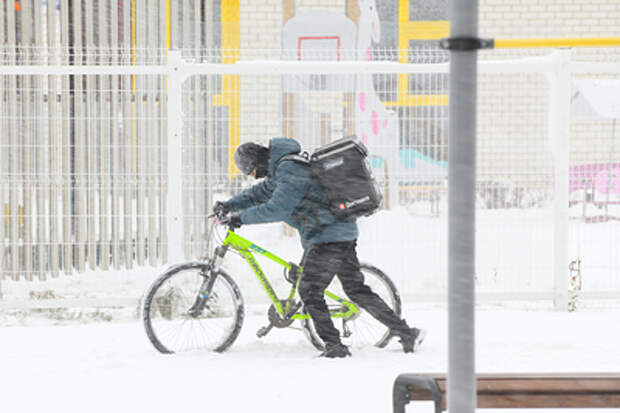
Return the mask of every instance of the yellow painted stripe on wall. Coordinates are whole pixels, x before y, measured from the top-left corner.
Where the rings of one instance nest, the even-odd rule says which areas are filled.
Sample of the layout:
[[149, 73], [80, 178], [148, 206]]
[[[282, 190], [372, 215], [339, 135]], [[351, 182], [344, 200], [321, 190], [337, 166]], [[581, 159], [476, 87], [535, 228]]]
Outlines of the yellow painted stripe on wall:
[[384, 105], [394, 107], [401, 106], [399, 107], [408, 106], [412, 107], [415, 106], [419, 107], [430, 106], [446, 106], [448, 103], [448, 94], [410, 94], [406, 95], [400, 94], [398, 101], [383, 101]]
[[405, 106], [444, 106], [448, 105], [448, 94], [416, 94], [414, 95], [408, 95], [401, 104]]
[[[228, 127], [229, 137], [229, 175], [234, 176], [237, 172], [234, 162], [234, 152], [240, 141], [240, 108], [239, 95], [240, 75], [222, 75], [222, 100], [229, 106], [229, 123]], [[223, 52], [222, 61], [225, 64], [234, 64], [238, 59], [238, 55], [240, 48], [240, 6], [238, 0], [221, 0], [222, 54]]]
[[[406, 36], [402, 28], [404, 24], [405, 26], [409, 21], [409, 10], [410, 6], [409, 1], [411, 0], [399, 0], [398, 5], [398, 28], [399, 26], [398, 35], [399, 63], [408, 63], [408, 56], [409, 40]], [[399, 80], [400, 83], [400, 77]]]
[[601, 47], [620, 46], [620, 37], [610, 37], [608, 38], [567, 38], [563, 39], [559, 38], [541, 39], [494, 39], [494, 48], [533, 48], [584, 47]]
[[[436, 40], [449, 36], [449, 21], [409, 21], [410, 4], [410, 0], [399, 0], [398, 5], [398, 33], [399, 63], [408, 63], [409, 59], [409, 44], [411, 40]], [[445, 95], [428, 95], [429, 99], [423, 99], [426, 95], [409, 95], [409, 77], [405, 74], [398, 74], [398, 102], [386, 102], [387, 105], [394, 106], [439, 106], [447, 103], [447, 95], [444, 99], [436, 97]]]
[[444, 38], [449, 36], [449, 32], [450, 26], [449, 21], [410, 21], [408, 22], [399, 23], [399, 36], [403, 36], [408, 40], [432, 40]]
[[409, 20], [410, 0], [399, 0], [398, 7], [398, 16], [399, 28], [401, 23], [405, 23], [409, 22]]
[[167, 50], [166, 52], [170, 49], [171, 45], [171, 34], [170, 5], [170, 0], [167, 0], [166, 5], [166, 40]]
[[234, 63], [238, 60], [236, 55], [239, 53], [240, 43], [240, 8], [238, 0], [221, 0], [222, 45], [223, 52], [222, 61], [225, 64], [229, 64]]

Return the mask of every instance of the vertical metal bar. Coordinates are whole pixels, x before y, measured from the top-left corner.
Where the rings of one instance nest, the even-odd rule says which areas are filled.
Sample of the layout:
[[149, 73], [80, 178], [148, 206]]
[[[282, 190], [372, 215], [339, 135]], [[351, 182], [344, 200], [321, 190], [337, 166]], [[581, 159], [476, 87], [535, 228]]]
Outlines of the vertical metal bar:
[[[120, 269], [120, 227], [119, 223], [120, 213], [120, 207], [119, 203], [120, 195], [120, 185], [119, 174], [121, 173], [120, 162], [120, 151], [122, 147], [119, 143], [119, 128], [118, 115], [119, 107], [118, 100], [119, 96], [118, 92], [119, 76], [111, 76], [111, 117], [110, 115], [111, 149], [112, 156], [111, 163], [111, 171], [112, 213], [111, 221], [112, 229], [112, 260], [114, 269]], [[117, 2], [110, 3], [110, 33], [111, 37], [110, 46], [111, 58], [110, 65], [119, 65], [119, 28], [120, 28]]]
[[184, 58], [186, 55], [186, 49], [190, 48], [191, 42], [190, 34], [191, 35], [189, 14], [190, 10], [190, 0], [182, 0], [182, 17], [181, 32], [179, 36], [181, 42], [180, 47], [183, 53]]
[[[86, 168], [84, 156], [85, 145], [84, 126], [84, 96], [83, 91], [84, 75], [76, 75], [74, 79], [74, 137], [75, 153], [74, 157], [75, 167], [75, 209], [77, 217], [75, 217], [76, 224], [77, 266], [78, 272], [85, 272], [86, 223], [85, 202], [87, 181]], [[77, 0], [72, 3], [74, 16], [73, 23], [74, 65], [83, 65], [82, 18], [82, 7], [81, 0]]]
[[[71, 96], [69, 88], [70, 86], [70, 77], [66, 75], [62, 75], [62, 90], [61, 95], [62, 107], [62, 175], [63, 173], [62, 208], [63, 242], [62, 246], [63, 256], [63, 265], [64, 273], [68, 275], [72, 273], [73, 269], [73, 247], [74, 243], [72, 235], [72, 173], [71, 160], [72, 156], [71, 143], [71, 125], [70, 121], [71, 111], [70, 104]], [[62, 51], [64, 55], [61, 60], [65, 65], [69, 64], [69, 12], [68, 0], [61, 0], [61, 35]]]
[[608, 212], [608, 208], [610, 199], [610, 193], [611, 193], [610, 189], [612, 177], [612, 173], [614, 152], [614, 146], [616, 125], [616, 121], [615, 117], [612, 121], [612, 128], [610, 149], [608, 165], [607, 170], [606, 191], [605, 212], [605, 221], [609, 218]]
[[[194, 235], [194, 256], [197, 256], [203, 252], [203, 247], [202, 242], [204, 238], [202, 229], [205, 224], [205, 199], [206, 195], [205, 190], [204, 145], [204, 137], [202, 128], [203, 124], [203, 112], [201, 93], [202, 76], [195, 76], [192, 78], [193, 98], [193, 111], [194, 119], [192, 123], [194, 142], [195, 143], [194, 152], [193, 180], [194, 184], [194, 223], [193, 227]], [[200, 54], [201, 34], [200, 29], [201, 13], [199, 0], [194, 0], [193, 15], [193, 27], [192, 38], [193, 51], [192, 55], [198, 63], [200, 60]]]
[[197, 62], [201, 62], [201, 51], [202, 41], [201, 24], [202, 20], [201, 5], [202, 0], [193, 0], [193, 17], [194, 21], [193, 28], [193, 43], [192, 43], [194, 47], [193, 56], [195, 56]]
[[202, 23], [202, 31], [204, 38], [204, 43], [202, 53], [203, 61], [207, 62], [210, 61], [214, 40], [213, 39], [214, 30], [213, 23], [213, 0], [203, 0], [204, 16], [204, 20], [200, 23]]
[[[8, 177], [5, 173], [5, 158], [9, 155], [4, 155], [8, 149], [8, 141], [9, 137], [3, 132], [0, 136], [0, 301], [3, 297], [2, 288], [2, 280], [6, 277], [5, 266], [5, 221], [8, 217], [6, 213], [5, 202], [5, 195], [4, 193]], [[0, 130], [7, 131], [7, 113], [4, 102], [5, 98], [5, 92], [8, 98], [8, 92], [6, 88], [6, 83], [8, 76], [1, 75], [0, 78]], [[5, 10], [6, 2], [0, 2], [0, 21], [3, 25], [0, 31], [0, 50], [5, 53], [9, 51], [9, 46], [6, 42], [4, 29], [6, 24]], [[4, 57], [0, 55], [0, 64], [5, 65], [6, 63]], [[7, 105], [11, 103], [7, 102]]]
[[[36, 182], [35, 186], [37, 227], [36, 248], [37, 252], [36, 257], [36, 268], [40, 280], [45, 280], [46, 276], [47, 265], [46, 252], [47, 252], [46, 219], [47, 215], [45, 205], [45, 201], [49, 196], [49, 175], [44, 163], [46, 148], [46, 143], [48, 134], [44, 132], [43, 111], [43, 76], [37, 75], [34, 79], [34, 91], [33, 95], [35, 100], [34, 111], [34, 121], [33, 119], [35, 133], [33, 137], [33, 145], [36, 155]], [[44, 64], [45, 60], [44, 53], [46, 50], [43, 40], [42, 33], [43, 28], [42, 19], [42, 11], [41, 2], [33, 1], [33, 20], [34, 42], [33, 54], [34, 64]]]
[[174, 49], [178, 49], [178, 6], [179, 2], [172, 0], [162, 0], [168, 3], [167, 4], [169, 15], [169, 21], [170, 27], [168, 28], [169, 32], [170, 44], [170, 48]]
[[[100, 118], [99, 127], [99, 142], [98, 151], [100, 156], [99, 163], [99, 171], [98, 176], [100, 181], [98, 186], [99, 196], [99, 228], [100, 234], [99, 238], [100, 266], [103, 270], [108, 270], [110, 262], [110, 249], [111, 245], [110, 241], [109, 220], [110, 222], [109, 212], [110, 170], [109, 166], [110, 150], [110, 120], [111, 120], [109, 108], [110, 84], [110, 80], [109, 76], [103, 75], [99, 77], [100, 88], [99, 91], [99, 113]], [[109, 64], [109, 53], [111, 52], [108, 41], [109, 31], [107, 23], [108, 8], [114, 5], [110, 2], [105, 2], [100, 0], [98, 4], [98, 61], [100, 65], [104, 65]]]
[[[206, 85], [205, 92], [205, 112], [206, 117], [204, 124], [206, 129], [204, 134], [206, 139], [205, 143], [206, 147], [205, 173], [206, 177], [206, 202], [205, 215], [210, 214], [213, 203], [213, 179], [215, 171], [214, 153], [213, 149], [215, 144], [215, 126], [213, 114], [214, 113], [212, 97], [214, 93], [215, 75], [207, 75], [205, 78]], [[212, 13], [213, 7], [212, 0], [205, 0], [205, 16], [204, 20], [205, 40], [206, 61], [210, 58], [210, 54], [212, 53], [214, 28], [212, 27], [213, 19]], [[205, 250], [210, 250], [210, 245], [205, 245]], [[204, 222], [203, 225], [207, 225], [206, 218], [203, 218]], [[210, 240], [206, 239], [207, 243]]]
[[[193, 238], [193, 223], [191, 219], [194, 193], [193, 190], [193, 183], [190, 179], [190, 184], [183, 187], [183, 242], [186, 258], [193, 256], [193, 251], [191, 241]], [[182, 32], [180, 35], [181, 44], [180, 48], [183, 56], [186, 56], [186, 49], [190, 47], [191, 42], [189, 26], [189, 0], [183, 0], [182, 5], [182, 23], [180, 29]], [[181, 84], [183, 89], [182, 96], [182, 112], [191, 115], [189, 92], [185, 90], [193, 85], [191, 82], [185, 82]], [[191, 141], [189, 123], [183, 118], [183, 133], [180, 141], [181, 145], [185, 144], [189, 145]], [[191, 162], [191, 159], [184, 159], [185, 162]], [[190, 150], [186, 156], [192, 156]], [[169, 164], [169, 168], [174, 166]]]
[[[159, 76], [159, 146], [158, 151], [160, 159], [159, 177], [160, 223], [159, 247], [162, 263], [168, 263], [167, 234], [167, 216], [166, 199], [167, 187], [165, 181], [165, 174], [167, 170], [167, 102], [167, 78], [164, 76]], [[172, 30], [167, 26], [167, 22], [172, 20], [167, 15], [169, 9], [167, 6], [169, 0], [160, 0], [160, 43], [161, 53], [160, 64], [165, 64], [167, 57], [167, 30]]]
[[[448, 410], [453, 413], [473, 413], [476, 408], [475, 354], [475, 320], [474, 315], [475, 293], [474, 277], [475, 273], [475, 181], [476, 159], [476, 127], [477, 51], [456, 51], [452, 50], [450, 63], [449, 122], [450, 133], [449, 152], [449, 222], [448, 271], [449, 275], [448, 294], [448, 348]], [[450, 13], [451, 17], [450, 32], [451, 37], [478, 37], [478, 0], [450, 1]]]
[[[58, 76], [50, 75], [48, 78], [48, 83], [49, 143], [49, 177], [48, 175], [49, 188], [49, 268], [53, 277], [59, 276], [59, 251], [58, 247], [59, 241], [58, 215], [59, 185], [60, 180], [59, 137], [58, 132], [59, 128], [58, 105], [57, 99], [58, 93]], [[48, 4], [46, 9], [47, 29], [48, 65], [60, 64], [58, 60], [57, 17], [56, 9], [54, 5]]]
[[[32, 76], [22, 76], [22, 83], [21, 93], [22, 101], [22, 138], [23, 158], [22, 171], [24, 179], [23, 188], [23, 232], [24, 258], [26, 277], [27, 280], [32, 280], [33, 272], [33, 252], [32, 248], [33, 244], [32, 229], [32, 190], [33, 184], [32, 149], [33, 145], [32, 134], [32, 110], [31, 106], [32, 96]], [[31, 33], [32, 23], [30, 19], [30, 12], [32, 8], [29, 0], [24, 0], [21, 4], [23, 12], [20, 13], [21, 22], [21, 36], [20, 40], [21, 48], [21, 64], [31, 64], [31, 50], [32, 46], [31, 37]]]
[[554, 204], [553, 208], [554, 230], [554, 250], [553, 254], [554, 266], [554, 309], [560, 311], [568, 311], [568, 290], [569, 286], [568, 267], [568, 214], [569, 192], [569, 155], [571, 80], [569, 65], [571, 53], [570, 49], [563, 49], [555, 52], [555, 73], [551, 76], [550, 90], [551, 94], [550, 105], [550, 137], [553, 144], [554, 170]]
[[[132, 87], [132, 77], [125, 75], [122, 78], [123, 84], [122, 89], [123, 101], [123, 127], [122, 146], [124, 154], [123, 183], [123, 208], [124, 220], [123, 227], [125, 254], [125, 267], [130, 270], [133, 266], [133, 257], [134, 253], [133, 242], [133, 188], [134, 184], [132, 147], [133, 133], [132, 98], [133, 94]], [[122, 3], [123, 39], [123, 65], [131, 65], [132, 61], [132, 42], [131, 3], [126, 1]]]
[[176, 262], [182, 260], [184, 255], [183, 238], [184, 229], [182, 225], [183, 206], [184, 202], [179, 202], [182, 198], [182, 155], [183, 121], [181, 109], [183, 77], [179, 70], [182, 63], [181, 52], [170, 50], [168, 54], [168, 65], [175, 70], [170, 71], [168, 86], [168, 127], [167, 168], [168, 174], [167, 178], [168, 184], [167, 204], [168, 218], [168, 257], [171, 262]]
[[[17, 116], [17, 76], [8, 76], [8, 103], [13, 103], [8, 105], [9, 166], [9, 231], [10, 245], [9, 249], [10, 257], [10, 272], [12, 280], [18, 280], [20, 272], [19, 247], [18, 243], [19, 237], [19, 220], [18, 187], [20, 177], [19, 170], [19, 142]], [[8, 65], [16, 65], [17, 61], [16, 57], [17, 51], [15, 13], [11, 12], [10, 6], [7, 2], [7, 37]]]
[[[155, 132], [156, 128], [155, 87], [157, 84], [157, 80], [155, 76], [147, 76], [147, 111], [148, 115], [147, 122], [147, 154], [148, 158], [147, 175], [148, 220], [148, 257], [150, 265], [155, 266], [157, 262], [157, 230], [156, 192], [155, 192], [157, 180], [156, 174], [158, 166], [155, 147], [157, 139]], [[149, 64], [155, 63], [157, 54], [157, 30], [148, 30], [148, 48]], [[158, 16], [157, 9], [154, 4], [150, 4], [146, 11], [148, 24], [146, 26], [152, 28], [157, 27], [157, 20]], [[150, 0], [150, 3], [154, 3], [158, 0]]]
[[[97, 234], [96, 223], [97, 210], [95, 201], [99, 178], [99, 174], [97, 168], [97, 120], [96, 103], [97, 75], [88, 75], [86, 79], [87, 121], [87, 144], [86, 148], [87, 162], [87, 234], [88, 244], [87, 253], [89, 268], [93, 271], [96, 267], [97, 256], [96, 249], [96, 238]], [[95, 20], [93, 14], [94, 3], [90, 2], [85, 2], [86, 55], [86, 64], [90, 65], [94, 64], [96, 55], [96, 47], [94, 41]]]
[[[136, 235], [137, 261], [140, 266], [144, 265], [145, 255], [145, 230], [144, 225], [145, 175], [144, 151], [145, 147], [145, 123], [144, 92], [145, 75], [136, 76], [136, 116], [137, 120], [136, 141], [136, 166], [137, 184], [136, 207], [137, 211], [136, 222]], [[144, 55], [146, 43], [145, 40], [145, 18], [146, 0], [137, 0], [135, 4], [136, 10], [135, 16], [136, 32], [136, 63], [140, 65], [145, 63]]]

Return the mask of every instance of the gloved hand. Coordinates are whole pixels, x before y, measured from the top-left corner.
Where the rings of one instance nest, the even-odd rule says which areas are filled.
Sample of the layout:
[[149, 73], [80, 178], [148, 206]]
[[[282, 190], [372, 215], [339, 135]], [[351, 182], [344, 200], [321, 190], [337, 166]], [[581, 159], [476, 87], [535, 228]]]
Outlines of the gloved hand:
[[242, 226], [242, 224], [239, 213], [233, 212], [228, 216], [221, 221], [224, 224], [228, 225], [233, 229], [238, 228]]
[[224, 202], [218, 201], [214, 204], [213, 209], [214, 215], [221, 219], [225, 217], [230, 211], [229, 207]]

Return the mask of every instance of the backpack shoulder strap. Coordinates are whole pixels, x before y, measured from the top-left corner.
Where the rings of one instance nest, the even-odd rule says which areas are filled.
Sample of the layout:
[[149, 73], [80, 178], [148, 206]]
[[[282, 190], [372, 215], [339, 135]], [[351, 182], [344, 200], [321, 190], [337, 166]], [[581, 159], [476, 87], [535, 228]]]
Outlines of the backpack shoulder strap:
[[308, 165], [310, 162], [308, 158], [308, 155], [305, 151], [303, 155], [296, 154], [292, 154], [286, 155], [280, 158], [276, 163], [276, 168], [278, 167], [281, 162], [288, 161], [290, 160], [306, 164]]

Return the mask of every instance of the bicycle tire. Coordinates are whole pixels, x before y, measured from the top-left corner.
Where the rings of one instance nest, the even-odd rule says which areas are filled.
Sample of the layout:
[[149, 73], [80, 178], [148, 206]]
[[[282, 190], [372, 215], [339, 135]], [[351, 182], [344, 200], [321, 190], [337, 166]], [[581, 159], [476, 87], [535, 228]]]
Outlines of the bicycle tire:
[[[208, 350], [218, 352], [224, 352], [231, 346], [238, 336], [244, 319], [244, 305], [241, 293], [236, 283], [227, 273], [219, 269], [210, 295], [200, 316], [194, 318], [188, 312], [197, 295], [207, 269], [206, 264], [199, 262], [189, 262], [173, 266], [156, 279], [146, 292], [142, 307], [142, 317], [147, 336], [156, 349], [162, 353], [169, 354], [200, 350]], [[176, 335], [169, 334], [173, 327], [177, 327]], [[183, 334], [191, 336], [184, 339]], [[199, 328], [193, 329], [197, 323]]]
[[[351, 337], [348, 338], [344, 337], [342, 323], [336, 318], [332, 319], [334, 325], [339, 331], [344, 343], [355, 348], [373, 346], [381, 348], [385, 347], [390, 340], [390, 330], [358, 306], [360, 313], [356, 318], [347, 322], [348, 326], [351, 330]], [[360, 269], [364, 275], [365, 283], [386, 302], [391, 309], [400, 317], [401, 313], [401, 300], [400, 295], [395, 285], [387, 275], [379, 269], [369, 264], [360, 264]], [[308, 339], [315, 348], [321, 351], [325, 349], [324, 343], [317, 333], [312, 320], [308, 319], [303, 321], [303, 329]], [[338, 281], [333, 281], [326, 289], [332, 291], [339, 295], [346, 296], [339, 285]], [[334, 276], [334, 280], [338, 278]]]

